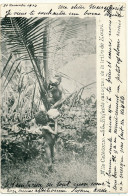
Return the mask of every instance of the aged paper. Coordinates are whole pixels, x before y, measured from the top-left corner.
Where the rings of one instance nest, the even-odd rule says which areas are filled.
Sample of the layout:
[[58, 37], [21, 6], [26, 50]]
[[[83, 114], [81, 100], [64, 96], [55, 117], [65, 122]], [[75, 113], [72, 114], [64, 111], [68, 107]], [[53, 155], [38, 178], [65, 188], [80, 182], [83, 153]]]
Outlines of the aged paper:
[[[1, 171], [1, 193], [126, 193], [128, 190], [127, 161], [126, 108], [126, 4], [121, 2], [117, 3], [63, 4], [2, 4], [1, 7], [1, 115], [1, 145], [1, 160], [2, 164]], [[54, 128], [50, 125], [54, 123]]]

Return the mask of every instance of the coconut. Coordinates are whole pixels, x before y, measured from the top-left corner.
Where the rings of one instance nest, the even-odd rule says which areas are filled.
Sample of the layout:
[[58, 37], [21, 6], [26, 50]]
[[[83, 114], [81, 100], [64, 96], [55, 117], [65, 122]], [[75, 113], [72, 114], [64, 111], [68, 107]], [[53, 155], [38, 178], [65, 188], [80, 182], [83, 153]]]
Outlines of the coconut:
[[60, 114], [58, 110], [56, 109], [50, 109], [47, 113], [47, 114], [49, 117], [49, 118], [53, 119], [57, 118]]

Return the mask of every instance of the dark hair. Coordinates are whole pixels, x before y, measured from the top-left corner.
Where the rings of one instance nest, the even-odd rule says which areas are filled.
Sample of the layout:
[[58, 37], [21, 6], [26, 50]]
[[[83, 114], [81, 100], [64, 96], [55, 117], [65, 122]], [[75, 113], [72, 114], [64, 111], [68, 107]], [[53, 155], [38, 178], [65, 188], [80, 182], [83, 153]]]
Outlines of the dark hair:
[[40, 124], [38, 125], [43, 125], [43, 126], [47, 124], [48, 120], [49, 120], [47, 115], [46, 112], [42, 111], [39, 111], [39, 112], [35, 114], [35, 120], [37, 125]]

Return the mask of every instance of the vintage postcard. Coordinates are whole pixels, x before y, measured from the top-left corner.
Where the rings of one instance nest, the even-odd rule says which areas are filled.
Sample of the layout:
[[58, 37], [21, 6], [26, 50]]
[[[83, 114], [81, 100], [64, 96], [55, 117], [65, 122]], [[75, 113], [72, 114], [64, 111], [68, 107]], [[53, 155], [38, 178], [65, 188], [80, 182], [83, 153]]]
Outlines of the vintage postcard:
[[0, 18], [1, 24], [1, 47], [0, 56], [1, 63], [0, 67], [1, 73], [1, 161], [1, 192], [4, 193], [111, 193], [124, 193], [128, 192], [127, 159], [126, 108], [126, 4], [121, 2], [116, 3], [100, 3], [48, 4], [13, 4], [9, 3], [1, 5]]

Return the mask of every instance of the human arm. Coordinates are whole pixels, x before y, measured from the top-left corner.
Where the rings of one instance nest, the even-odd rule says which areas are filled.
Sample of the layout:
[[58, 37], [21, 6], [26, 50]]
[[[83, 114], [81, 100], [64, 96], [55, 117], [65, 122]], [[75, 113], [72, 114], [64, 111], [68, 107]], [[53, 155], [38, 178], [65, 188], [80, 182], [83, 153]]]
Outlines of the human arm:
[[51, 133], [53, 134], [57, 134], [56, 128], [57, 130], [56, 126], [56, 122], [55, 124], [55, 131], [53, 131], [51, 127], [47, 125], [48, 126], [42, 126], [42, 128], [47, 130]]
[[59, 133], [58, 132], [57, 125], [57, 119], [55, 119], [55, 134]]

